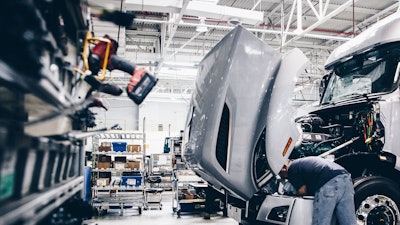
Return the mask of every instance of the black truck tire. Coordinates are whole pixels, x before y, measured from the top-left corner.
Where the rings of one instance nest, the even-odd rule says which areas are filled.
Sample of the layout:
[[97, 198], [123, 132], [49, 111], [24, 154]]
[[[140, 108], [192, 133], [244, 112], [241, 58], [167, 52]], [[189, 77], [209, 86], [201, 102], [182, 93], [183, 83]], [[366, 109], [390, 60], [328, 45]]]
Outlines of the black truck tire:
[[380, 176], [370, 176], [366, 177], [357, 178], [354, 182], [354, 186], [355, 196], [354, 195], [356, 215], [358, 224], [373, 225], [397, 225], [400, 219], [400, 189], [398, 184], [390, 179]]

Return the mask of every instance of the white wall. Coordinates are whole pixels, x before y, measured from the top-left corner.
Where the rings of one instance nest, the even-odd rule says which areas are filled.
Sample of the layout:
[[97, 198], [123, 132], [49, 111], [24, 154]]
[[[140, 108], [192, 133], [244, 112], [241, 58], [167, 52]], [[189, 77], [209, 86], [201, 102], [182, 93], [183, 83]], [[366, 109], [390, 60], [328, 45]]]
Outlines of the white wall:
[[[139, 125], [141, 131], [143, 128], [143, 119], [145, 116], [146, 151], [146, 155], [158, 153], [162, 153], [163, 149], [164, 141], [165, 137], [171, 136], [176, 137], [180, 135], [180, 130], [183, 130], [186, 120], [189, 104], [189, 102], [178, 102], [174, 103], [170, 102], [145, 102], [140, 105], [139, 110], [139, 115], [140, 121]], [[162, 125], [163, 131], [159, 131], [159, 125]]]
[[103, 99], [104, 105], [108, 108], [107, 112], [104, 108], [93, 108], [92, 112], [96, 113], [96, 120], [97, 128], [105, 128], [103, 127], [109, 128], [117, 123], [123, 130], [138, 130], [140, 121], [138, 119], [138, 106], [131, 100], [128, 97], [124, 98], [120, 98], [107, 98]]
[[[97, 127], [93, 129], [105, 128], [103, 127], [109, 128], [115, 124], [119, 124], [123, 130], [136, 130], [143, 131], [143, 122], [145, 122], [145, 139], [146, 155], [161, 153], [163, 153], [164, 141], [167, 136], [178, 137], [180, 134], [180, 130], [183, 130], [187, 115], [189, 103], [181, 100], [176, 102], [168, 102], [144, 101], [139, 107], [128, 98], [126, 99], [105, 99], [104, 104], [109, 107], [108, 111], [98, 108], [92, 110], [92, 112], [97, 113], [96, 118]], [[86, 149], [91, 150], [91, 141], [89, 140]], [[159, 125], [162, 125], [163, 130], [159, 132]]]

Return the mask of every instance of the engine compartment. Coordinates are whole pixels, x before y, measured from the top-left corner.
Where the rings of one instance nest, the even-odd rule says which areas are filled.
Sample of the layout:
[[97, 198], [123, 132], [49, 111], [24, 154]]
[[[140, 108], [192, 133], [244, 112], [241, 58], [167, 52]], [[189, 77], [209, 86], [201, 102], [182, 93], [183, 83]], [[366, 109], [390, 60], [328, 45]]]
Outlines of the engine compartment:
[[302, 133], [301, 137], [290, 156], [291, 159], [299, 158], [309, 156], [316, 156], [324, 153], [334, 148], [339, 149], [331, 154], [336, 158], [349, 153], [360, 152], [377, 152], [381, 151], [384, 143], [384, 128], [381, 122], [380, 117], [379, 103], [367, 101], [361, 103], [330, 107], [327, 107], [313, 112], [304, 116], [299, 117], [295, 120]]

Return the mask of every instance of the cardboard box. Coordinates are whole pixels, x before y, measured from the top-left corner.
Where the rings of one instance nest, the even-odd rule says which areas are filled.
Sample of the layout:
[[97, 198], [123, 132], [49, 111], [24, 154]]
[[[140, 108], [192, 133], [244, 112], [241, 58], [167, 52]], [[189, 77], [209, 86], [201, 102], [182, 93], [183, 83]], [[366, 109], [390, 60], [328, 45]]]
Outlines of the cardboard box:
[[111, 162], [101, 162], [99, 161], [97, 165], [98, 170], [99, 169], [102, 169], [111, 168]]
[[96, 186], [102, 187], [110, 185], [109, 184], [109, 178], [96, 178]]
[[130, 152], [134, 152], [136, 153], [141, 152], [141, 145], [127, 145], [127, 151]]
[[111, 156], [103, 155], [99, 155], [97, 166], [98, 169], [102, 169], [111, 168]]
[[141, 161], [130, 161], [132, 160], [128, 161], [127, 166], [127, 168], [139, 170], [140, 169]]
[[112, 147], [111, 142], [102, 142], [100, 146], [98, 147], [98, 151], [102, 152], [102, 151], [106, 152], [111, 151]]
[[114, 168], [118, 170], [124, 170], [125, 169], [126, 163], [120, 162], [114, 162]]

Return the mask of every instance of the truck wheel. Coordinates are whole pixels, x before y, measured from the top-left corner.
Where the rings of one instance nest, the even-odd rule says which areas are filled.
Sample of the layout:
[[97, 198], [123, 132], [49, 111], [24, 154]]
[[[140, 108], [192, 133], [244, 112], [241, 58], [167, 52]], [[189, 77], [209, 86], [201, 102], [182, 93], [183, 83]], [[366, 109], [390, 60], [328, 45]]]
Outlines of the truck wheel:
[[400, 190], [398, 184], [387, 178], [379, 176], [371, 176], [367, 177], [362, 177], [355, 180], [354, 184], [355, 196], [354, 195], [357, 221], [358, 224], [371, 225], [393, 225], [397, 224], [400, 218]]

